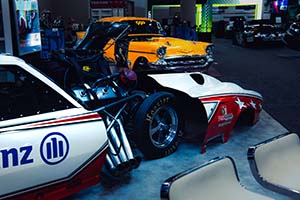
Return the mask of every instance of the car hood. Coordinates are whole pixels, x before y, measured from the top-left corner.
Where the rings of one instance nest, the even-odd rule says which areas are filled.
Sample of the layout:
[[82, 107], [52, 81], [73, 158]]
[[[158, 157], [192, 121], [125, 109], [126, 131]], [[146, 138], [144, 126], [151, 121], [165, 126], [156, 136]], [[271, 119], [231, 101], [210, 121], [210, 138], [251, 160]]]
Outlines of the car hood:
[[76, 49], [97, 50], [102, 50], [110, 39], [118, 37], [120, 37], [123, 32], [123, 37], [127, 33], [126, 31], [128, 27], [128, 25], [124, 24], [106, 23], [102, 22], [104, 23], [96, 22], [98, 23], [94, 23], [90, 24], [85, 33], [84, 35], [82, 32], [83, 37], [79, 40], [75, 47]]
[[130, 46], [131, 50], [141, 50], [141, 46], [145, 46], [144, 45], [145, 42], [147, 46], [148, 47], [143, 50], [148, 51], [155, 53], [159, 47], [167, 47], [166, 56], [171, 55], [176, 55], [199, 54], [206, 54], [206, 47], [211, 43], [192, 41], [186, 40], [178, 38], [168, 37], [152, 37], [148, 38], [142, 37], [145, 39], [141, 40], [140, 39], [137, 41], [133, 40], [130, 42]]

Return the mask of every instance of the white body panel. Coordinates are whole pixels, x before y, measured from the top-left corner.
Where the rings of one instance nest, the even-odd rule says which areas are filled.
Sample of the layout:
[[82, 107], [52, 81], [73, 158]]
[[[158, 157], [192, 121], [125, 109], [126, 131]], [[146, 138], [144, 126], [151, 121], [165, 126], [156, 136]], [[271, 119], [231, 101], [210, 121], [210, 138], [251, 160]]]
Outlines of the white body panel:
[[[100, 118], [96, 121], [90, 121], [82, 123], [78, 122], [56, 126], [55, 125], [24, 130], [12, 131], [4, 132], [0, 133], [0, 162], [0, 182], [6, 184], [1, 184], [0, 191], [0, 195], [39, 185], [48, 183], [70, 177], [83, 167], [95, 154], [99, 153], [106, 144], [107, 140], [106, 131], [103, 123]], [[57, 142], [62, 141], [62, 155], [58, 152], [56, 159], [52, 152], [52, 158], [47, 159], [47, 153], [49, 153], [49, 148], [47, 151], [47, 144], [51, 144], [53, 138], [57, 138]], [[8, 159], [8, 164], [5, 160], [5, 152], [12, 149], [16, 150], [18, 154], [9, 154]], [[63, 135], [66, 140], [60, 135], [54, 134], [46, 138], [49, 133], [59, 133]], [[17, 159], [17, 163], [13, 163], [13, 157]], [[58, 161], [65, 156], [65, 158], [60, 162]], [[45, 162], [42, 157], [47, 161], [51, 161], [48, 163]], [[51, 164], [51, 163], [59, 162], [56, 164]], [[52, 145], [52, 150], [54, 149], [53, 144]], [[67, 151], [67, 146], [69, 150]]]
[[[260, 94], [254, 91], [250, 90], [246, 90], [237, 85], [233, 83], [227, 82], [222, 82], [208, 75], [198, 72], [191, 73], [185, 73], [163, 74], [148, 75], [153, 78], [161, 85], [165, 87], [172, 88], [184, 92], [190, 96], [194, 98], [200, 98], [212, 96], [221, 96], [231, 94], [240, 94], [254, 96], [261, 98], [263, 97]], [[202, 76], [204, 80], [204, 84], [198, 84], [189, 74], [198, 74]]]

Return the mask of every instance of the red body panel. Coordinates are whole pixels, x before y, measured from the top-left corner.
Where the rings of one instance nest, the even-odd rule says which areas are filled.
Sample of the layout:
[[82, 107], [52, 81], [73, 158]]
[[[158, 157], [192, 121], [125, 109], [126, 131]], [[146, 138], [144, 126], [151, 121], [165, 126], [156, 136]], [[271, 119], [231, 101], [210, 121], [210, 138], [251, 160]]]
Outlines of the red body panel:
[[54, 200], [63, 198], [75, 193], [83, 189], [91, 186], [97, 184], [100, 180], [100, 173], [102, 169], [105, 159], [107, 152], [107, 144], [105, 149], [88, 165], [83, 169], [75, 176], [66, 181], [51, 184], [43, 186], [39, 188], [33, 189], [32, 191], [22, 194], [8, 198], [10, 200], [24, 200], [45, 199]]
[[204, 153], [206, 149], [206, 145], [208, 141], [217, 137], [221, 136], [224, 143], [228, 141], [230, 134], [234, 127], [241, 113], [246, 110], [253, 111], [252, 122], [254, 125], [258, 120], [259, 114], [262, 109], [261, 103], [262, 105], [262, 99], [255, 97], [251, 96], [235, 95], [229, 95], [227, 96], [221, 96], [202, 98], [200, 99], [202, 103], [211, 102], [216, 102], [217, 106], [215, 107], [211, 117], [209, 118], [208, 127], [206, 132], [205, 137], [202, 143], [201, 152]]

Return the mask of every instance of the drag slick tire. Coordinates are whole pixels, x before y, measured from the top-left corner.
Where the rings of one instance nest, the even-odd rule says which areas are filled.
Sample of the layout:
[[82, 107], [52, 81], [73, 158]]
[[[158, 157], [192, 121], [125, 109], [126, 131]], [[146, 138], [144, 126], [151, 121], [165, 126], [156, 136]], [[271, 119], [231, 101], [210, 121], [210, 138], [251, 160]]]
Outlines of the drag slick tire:
[[138, 110], [135, 117], [135, 126], [136, 142], [139, 148], [144, 155], [148, 159], [153, 159], [167, 156], [176, 151], [179, 144], [179, 140], [178, 136], [179, 132], [179, 118], [174, 105], [175, 96], [173, 94], [166, 92], [159, 92], [152, 94], [148, 97], [145, 100], [141, 105]]

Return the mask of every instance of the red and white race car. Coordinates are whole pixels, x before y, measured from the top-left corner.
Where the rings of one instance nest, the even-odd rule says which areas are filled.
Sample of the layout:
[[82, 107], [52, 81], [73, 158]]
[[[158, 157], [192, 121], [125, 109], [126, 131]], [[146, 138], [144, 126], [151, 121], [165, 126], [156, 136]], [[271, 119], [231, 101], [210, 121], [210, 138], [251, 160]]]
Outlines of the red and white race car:
[[[1, 99], [0, 128], [0, 199], [60, 199], [98, 182], [100, 178], [100, 173], [105, 163], [106, 169], [114, 174], [125, 173], [139, 166], [140, 158], [133, 153], [130, 142], [136, 143], [138, 147], [147, 158], [155, 158], [162, 157], [172, 153], [177, 149], [180, 134], [187, 138], [192, 135], [201, 142], [203, 153], [206, 144], [209, 140], [218, 136], [223, 136], [223, 141], [226, 142], [233, 127], [241, 117], [252, 124], [256, 122], [262, 109], [262, 96], [257, 92], [245, 90], [233, 83], [223, 83], [212, 77], [201, 73], [143, 74], [139, 76], [135, 91], [129, 91], [118, 83], [120, 76], [110, 75], [106, 77], [96, 78], [90, 85], [85, 82], [79, 84], [71, 78], [66, 79], [72, 84], [65, 88], [66, 81], [58, 84], [55, 76], [48, 76], [23, 60], [12, 56], [0, 55], [0, 95]], [[85, 63], [84, 69], [90, 69]], [[122, 75], [121, 80], [127, 79]]]
[[198, 138], [201, 143], [201, 147], [202, 153], [205, 152], [207, 142], [221, 135], [223, 142], [226, 142], [229, 138], [231, 131], [239, 120], [246, 125], [253, 125], [258, 121], [260, 113], [262, 109], [262, 104], [263, 100], [262, 95], [255, 91], [250, 90], [246, 90], [233, 83], [227, 82], [222, 82], [211, 76], [198, 72], [194, 72], [192, 73], [156, 74], [148, 75], [142, 79], [147, 80], [142, 83], [142, 88], [147, 91], [153, 91], [153, 88], [157, 91], [162, 90], [176, 94], [178, 111], [183, 117], [184, 125], [183, 132], [183, 136], [194, 140]]
[[[174, 95], [164, 92], [152, 94], [143, 102], [146, 93], [137, 91], [132, 92], [126, 87], [135, 82], [134, 77], [131, 73], [118, 73], [100, 77], [94, 77], [92, 71], [78, 72], [76, 67], [68, 67], [59, 64], [57, 71], [55, 63], [46, 66], [46, 68], [52, 66], [48, 75], [44, 74], [47, 70], [32, 65], [19, 58], [0, 54], [0, 95], [1, 99], [0, 126], [0, 199], [60, 199], [99, 182], [100, 178], [100, 172], [104, 172], [111, 177], [116, 178], [138, 167], [141, 160], [140, 156], [134, 153], [127, 137], [128, 129], [127, 125], [132, 121], [131, 117], [137, 112], [139, 119], [147, 116], [148, 120], [159, 119], [165, 127], [158, 132], [151, 132], [163, 145], [153, 146], [153, 157], [162, 157], [176, 141], [178, 130], [177, 115], [171, 104]], [[152, 142], [147, 136], [150, 130], [147, 123], [139, 127], [147, 132], [139, 132], [139, 137]], [[99, 62], [99, 54], [90, 58]], [[168, 137], [171, 132], [174, 136], [171, 141]], [[85, 69], [92, 66], [84, 63]], [[72, 64], [80, 65], [77, 61]], [[87, 61], [87, 57], [84, 57], [83, 61]], [[63, 79], [59, 80], [62, 74]]]
[[0, 55], [0, 95], [1, 99], [0, 130], [0, 199], [6, 198], [19, 199], [58, 199], [71, 194], [96, 183], [99, 181], [99, 174], [105, 161], [108, 147], [108, 142], [105, 125], [99, 113], [88, 111], [84, 107], [47, 77], [20, 59], [9, 56]]

